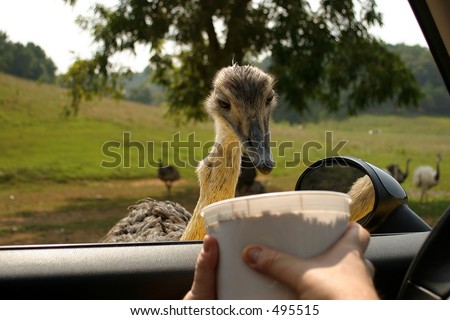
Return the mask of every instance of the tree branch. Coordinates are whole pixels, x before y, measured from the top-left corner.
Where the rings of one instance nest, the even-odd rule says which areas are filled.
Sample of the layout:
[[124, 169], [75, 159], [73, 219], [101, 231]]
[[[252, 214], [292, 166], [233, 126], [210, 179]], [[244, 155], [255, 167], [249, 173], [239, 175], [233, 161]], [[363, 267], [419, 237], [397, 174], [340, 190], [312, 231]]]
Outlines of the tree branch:
[[230, 13], [230, 18], [227, 25], [228, 29], [227, 38], [224, 50], [225, 54], [232, 58], [235, 62], [242, 63], [244, 55], [244, 51], [247, 46], [245, 44], [247, 39], [244, 37], [242, 37], [242, 34], [246, 34], [245, 29], [246, 21], [246, 17], [247, 7], [251, 0], [236, 0], [232, 6]]
[[205, 21], [204, 26], [206, 30], [208, 36], [209, 44], [210, 49], [218, 53], [221, 49], [216, 32], [214, 27], [213, 20], [213, 18], [215, 9], [216, 8], [211, 5], [211, 1], [207, 0], [202, 0], [201, 4], [203, 19]]

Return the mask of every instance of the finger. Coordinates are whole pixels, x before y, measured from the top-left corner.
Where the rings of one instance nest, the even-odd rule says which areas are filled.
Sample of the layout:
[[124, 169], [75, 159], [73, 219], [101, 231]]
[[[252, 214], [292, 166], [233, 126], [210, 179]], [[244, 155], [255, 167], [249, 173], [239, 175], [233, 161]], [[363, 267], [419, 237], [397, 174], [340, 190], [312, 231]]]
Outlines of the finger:
[[352, 252], [358, 253], [358, 256], [363, 260], [367, 273], [372, 280], [375, 274], [375, 268], [373, 264], [368, 260], [364, 258], [364, 254], [368, 246], [370, 239], [370, 233], [360, 225], [354, 222], [351, 222], [348, 227], [348, 228], [342, 237], [335, 244], [325, 251], [325, 253], [317, 257], [317, 259], [324, 259], [330, 261], [335, 261], [336, 263]]
[[370, 260], [366, 259], [365, 260], [366, 268], [368, 272], [372, 279], [374, 278], [375, 272], [375, 268], [373, 264]]
[[352, 222], [350, 225], [351, 228], [357, 229], [358, 237], [358, 242], [360, 246], [360, 248], [363, 254], [365, 252], [369, 244], [370, 240], [370, 233], [363, 227], [359, 224], [355, 222]]
[[[356, 223], [355, 224], [354, 222], [355, 226], [351, 226], [352, 228], [357, 229], [358, 238], [358, 242], [361, 255], [364, 256], [364, 254], [367, 248], [370, 241], [370, 233], [365, 229], [363, 227]], [[367, 259], [364, 259], [364, 260], [368, 274], [369, 274], [371, 279], [373, 279], [375, 275], [375, 268], [371, 261]]]
[[206, 235], [203, 243], [203, 247], [197, 259], [193, 284], [191, 290], [185, 297], [185, 299], [216, 299], [216, 273], [218, 258], [218, 250], [217, 241], [213, 236]]
[[326, 251], [332, 251], [337, 252], [341, 250], [336, 250], [336, 248], [340, 248], [346, 251], [353, 250], [357, 250], [363, 255], [367, 248], [370, 240], [370, 236], [369, 232], [360, 225], [354, 222], [350, 222], [348, 228], [340, 239]]
[[245, 248], [243, 252], [243, 258], [249, 267], [257, 271], [283, 283], [295, 291], [296, 282], [295, 279], [298, 279], [304, 271], [302, 263], [302, 259], [281, 252], [275, 251], [267, 247], [251, 245]]

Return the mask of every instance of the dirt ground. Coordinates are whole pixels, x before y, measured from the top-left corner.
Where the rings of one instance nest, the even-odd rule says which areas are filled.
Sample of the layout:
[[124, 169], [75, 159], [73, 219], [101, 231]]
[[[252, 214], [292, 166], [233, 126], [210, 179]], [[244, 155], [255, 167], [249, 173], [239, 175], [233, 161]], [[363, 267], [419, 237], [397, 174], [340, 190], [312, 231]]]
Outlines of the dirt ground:
[[[0, 185], [0, 245], [51, 244], [86, 243], [96, 242], [105, 235], [114, 224], [127, 215], [127, 207], [146, 197], [151, 197], [158, 200], [170, 200], [178, 202], [192, 213], [199, 195], [198, 184], [184, 180], [175, 181], [170, 198], [163, 182], [157, 179], [143, 179], [141, 180], [83, 181], [67, 183], [49, 183], [10, 185]], [[430, 225], [434, 225], [441, 214], [449, 205], [447, 200], [435, 200], [422, 204], [415, 201], [410, 201], [410, 207], [418, 213], [437, 212], [423, 217]], [[429, 193], [431, 197], [437, 197], [438, 194]], [[268, 191], [278, 191], [269, 186]], [[262, 181], [266, 186], [268, 181]]]
[[174, 184], [171, 197], [169, 197], [164, 184], [157, 179], [147, 179], [143, 180], [87, 181], [64, 184], [51, 183], [38, 185], [22, 185], [9, 187], [3, 186], [0, 190], [0, 245], [75, 243], [97, 242], [118, 220], [126, 216], [128, 206], [145, 197], [150, 197], [160, 200], [168, 199], [179, 202], [188, 210], [192, 212], [198, 198], [198, 187], [191, 185], [185, 180], [178, 181]]

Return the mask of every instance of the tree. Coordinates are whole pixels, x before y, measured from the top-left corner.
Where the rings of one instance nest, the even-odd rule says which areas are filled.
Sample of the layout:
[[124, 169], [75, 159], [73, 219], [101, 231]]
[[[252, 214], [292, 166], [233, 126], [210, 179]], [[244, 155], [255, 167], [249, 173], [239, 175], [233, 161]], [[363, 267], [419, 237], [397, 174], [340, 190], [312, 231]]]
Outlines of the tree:
[[27, 43], [25, 49], [30, 52], [33, 58], [31, 59], [29, 69], [30, 67], [29, 74], [30, 79], [36, 79], [51, 83], [55, 81], [55, 73], [57, 68], [51, 59], [47, 57], [45, 51], [41, 47], [36, 45], [33, 43]]
[[32, 43], [27, 43], [25, 46], [20, 43], [14, 43], [9, 41], [7, 36], [4, 32], [0, 32], [0, 71], [20, 77], [33, 80], [38, 80], [46, 82], [54, 82], [56, 67], [52, 60], [48, 58], [42, 48]]
[[151, 82], [150, 78], [153, 71], [150, 67], [146, 67], [142, 72], [130, 74], [130, 78], [125, 81], [125, 87], [124, 85], [125, 93], [124, 95], [126, 100], [136, 101], [142, 103], [152, 105], [156, 105], [162, 103], [164, 100], [164, 87], [158, 86]]
[[[450, 115], [450, 110], [448, 107], [450, 104], [450, 97], [446, 88], [445, 84], [433, 58], [428, 48], [417, 46], [408, 46], [401, 44], [393, 46], [389, 44], [388, 48], [389, 50], [399, 55], [407, 66], [413, 73], [422, 90], [424, 96], [420, 102], [417, 110], [413, 110], [413, 114], [446, 115]], [[386, 109], [392, 112], [393, 109], [391, 103], [386, 103]], [[410, 114], [411, 114], [411, 110], [399, 110]]]
[[64, 112], [66, 116], [77, 115], [79, 111], [79, 107], [82, 100], [90, 100], [97, 95], [113, 95], [119, 98], [120, 90], [124, 87], [119, 84], [119, 74], [116, 72], [112, 73], [110, 72], [108, 76], [100, 76], [98, 70], [98, 65], [96, 59], [88, 60], [77, 59], [69, 68], [67, 72], [61, 79], [63, 85], [67, 86], [69, 89], [71, 100], [70, 105], [65, 108]]
[[[190, 118], [201, 119], [204, 115], [201, 105], [209, 89], [212, 78], [217, 70], [234, 62], [242, 64], [255, 62], [260, 56], [271, 55], [270, 71], [278, 78], [278, 88], [290, 106], [299, 111], [306, 110], [311, 100], [324, 104], [328, 110], [335, 111], [343, 108], [352, 113], [392, 98], [397, 105], [416, 105], [421, 96], [419, 88], [412, 74], [397, 55], [387, 50], [385, 44], [368, 33], [368, 28], [382, 24], [382, 15], [377, 11], [375, 0], [321, 0], [318, 9], [313, 9], [307, 1], [273, 0], [214, 0], [121, 0], [116, 7], [110, 8], [97, 4], [91, 16], [78, 18], [80, 25], [91, 32], [100, 47], [92, 60], [95, 66], [95, 74], [106, 83], [113, 68], [109, 58], [117, 52], [134, 49], [137, 44], [150, 44], [150, 64], [154, 70], [153, 77], [155, 82], [167, 87], [167, 98], [171, 113], [182, 112]], [[73, 5], [77, 0], [63, 0]], [[172, 50], [166, 50], [170, 43]]]
[[6, 70], [7, 66], [11, 59], [11, 56], [9, 43], [7, 35], [4, 32], [0, 31], [0, 72], [4, 72]]

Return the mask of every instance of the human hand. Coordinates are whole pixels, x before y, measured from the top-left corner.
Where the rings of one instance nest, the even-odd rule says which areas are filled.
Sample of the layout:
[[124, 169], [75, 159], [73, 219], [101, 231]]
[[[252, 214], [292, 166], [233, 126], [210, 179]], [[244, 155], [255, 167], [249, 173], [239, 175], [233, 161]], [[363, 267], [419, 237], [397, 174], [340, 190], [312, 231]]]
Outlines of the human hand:
[[[356, 223], [351, 223], [342, 238], [322, 254], [309, 259], [302, 259], [278, 252], [263, 246], [255, 245], [244, 248], [243, 259], [251, 268], [285, 284], [297, 293], [300, 299], [378, 299], [372, 280], [373, 266], [367, 266], [363, 256], [368, 244], [370, 236], [366, 230]], [[183, 299], [216, 299], [216, 274], [218, 258], [218, 250], [217, 241], [214, 237], [207, 235], [204, 240], [202, 249], [197, 259], [193, 285], [191, 289]]]
[[184, 298], [186, 300], [207, 300], [216, 299], [216, 273], [218, 258], [218, 247], [217, 240], [213, 237], [209, 235], [205, 235], [203, 243], [203, 246], [197, 258], [193, 283], [191, 289]]
[[365, 261], [364, 254], [370, 239], [369, 233], [357, 223], [351, 223], [341, 239], [323, 253], [310, 259], [302, 259], [258, 245], [247, 246], [244, 250], [243, 257], [248, 266], [257, 271], [283, 283], [297, 293], [299, 299], [313, 299], [317, 300], [328, 299], [379, 299], [372, 281], [373, 271], [373, 266]]

